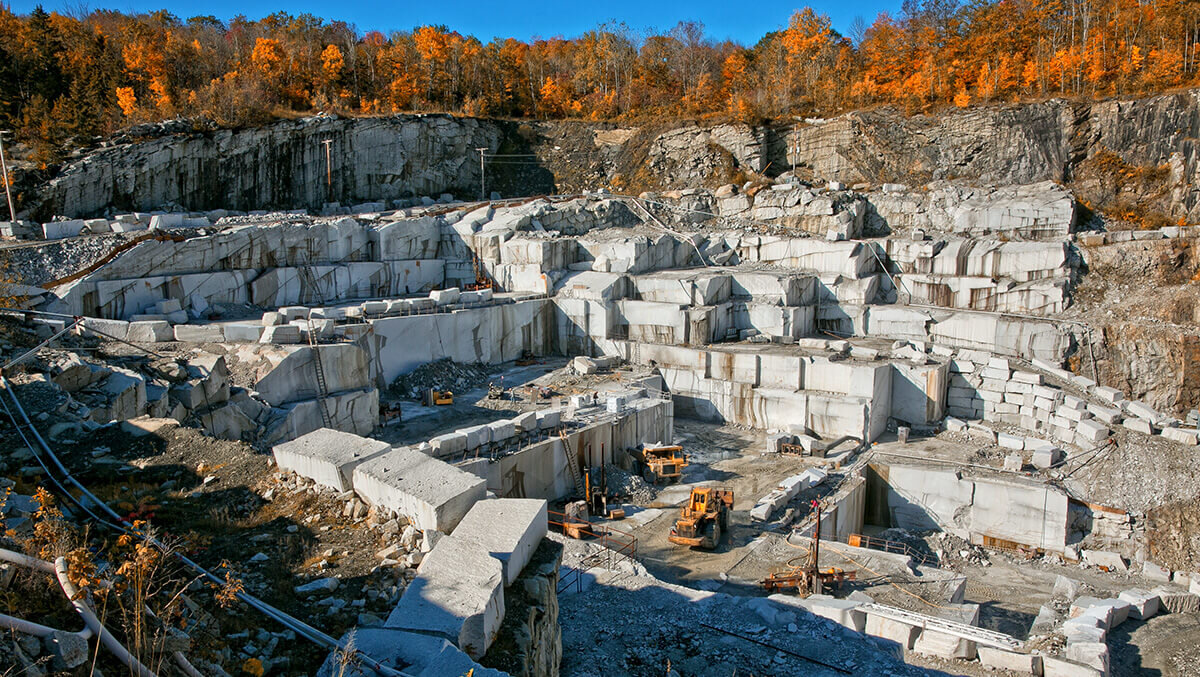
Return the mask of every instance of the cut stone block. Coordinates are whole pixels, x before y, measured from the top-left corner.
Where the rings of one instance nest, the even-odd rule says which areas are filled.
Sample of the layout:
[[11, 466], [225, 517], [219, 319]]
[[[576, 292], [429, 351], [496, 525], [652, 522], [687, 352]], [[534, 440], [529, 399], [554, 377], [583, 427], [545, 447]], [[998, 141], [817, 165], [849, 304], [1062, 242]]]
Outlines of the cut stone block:
[[343, 492], [352, 489], [353, 470], [360, 464], [390, 450], [390, 445], [385, 442], [331, 429], [322, 428], [291, 441], [275, 446], [272, 451], [278, 466], [314, 481], [321, 485]]
[[514, 583], [547, 533], [547, 501], [539, 499], [513, 499], [504, 498], [478, 501], [468, 512], [456, 527], [453, 538], [473, 543], [502, 563], [506, 587]]
[[1109, 652], [1107, 644], [1102, 642], [1078, 642], [1068, 643], [1064, 656], [1069, 660], [1089, 666], [1104, 674], [1109, 674]]
[[514, 436], [514, 425], [512, 421], [504, 420], [491, 422], [487, 425], [490, 431], [490, 439], [493, 444], [503, 442]]
[[486, 481], [411, 448], [395, 448], [356, 466], [353, 475], [354, 490], [365, 500], [373, 505], [384, 507], [409, 517], [418, 528], [450, 533], [474, 504], [486, 496]]
[[1197, 430], [1193, 429], [1166, 427], [1162, 430], [1161, 435], [1165, 438], [1189, 446], [1196, 446], [1198, 442], [1198, 435]]
[[1087, 550], [1083, 550], [1081, 554], [1085, 563], [1095, 566], [1103, 568], [1109, 571], [1128, 571], [1127, 564], [1122, 556], [1118, 553], [1105, 551]]
[[900, 644], [904, 650], [911, 650], [917, 638], [921, 633], [921, 627], [908, 624], [867, 611], [866, 616], [865, 634], [890, 640]]
[[1148, 581], [1159, 583], [1167, 583], [1171, 582], [1172, 574], [1171, 570], [1166, 569], [1150, 561], [1143, 562], [1142, 574]]
[[487, 425], [478, 425], [456, 431], [466, 437], [466, 449], [476, 449], [491, 442], [491, 428]]
[[462, 291], [458, 288], [451, 288], [442, 290], [434, 290], [430, 292], [429, 298], [433, 300], [439, 306], [452, 304], [458, 302]]
[[288, 324], [265, 327], [263, 332], [259, 340], [260, 343], [275, 344], [295, 344], [300, 342], [301, 338], [301, 332], [299, 326]]
[[975, 660], [977, 653], [977, 647], [976, 642], [948, 634], [925, 629], [914, 642], [913, 650], [918, 653], [950, 659]]
[[1171, 613], [1193, 613], [1200, 612], [1200, 596], [1174, 588], [1158, 587], [1151, 591], [1160, 599], [1160, 608]]
[[1148, 435], [1153, 435], [1153, 428], [1150, 422], [1141, 418], [1127, 418], [1122, 422], [1122, 426], [1132, 431]]
[[977, 646], [977, 652], [979, 661], [983, 666], [993, 668], [1006, 670], [1023, 674], [1040, 675], [1042, 671], [1042, 661], [1041, 656], [1011, 652], [1002, 649], [984, 646]]
[[433, 456], [439, 458], [463, 452], [468, 448], [469, 437], [461, 431], [457, 431], [435, 437], [429, 440], [431, 451]]
[[1060, 631], [1068, 642], [1105, 642], [1107, 635], [1104, 618], [1100, 617], [1095, 614], [1084, 613], [1063, 623]]
[[518, 431], [525, 432], [533, 431], [538, 429], [538, 418], [536, 412], [529, 412], [513, 417], [512, 422], [514, 426]]
[[290, 323], [298, 319], [307, 319], [311, 311], [309, 307], [305, 306], [286, 306], [280, 308], [278, 312], [282, 319], [282, 324]]
[[1089, 666], [1054, 657], [1042, 656], [1043, 677], [1101, 677], [1107, 674]]
[[258, 343], [264, 330], [264, 326], [257, 324], [239, 323], [224, 325], [224, 331], [225, 341], [230, 342], [245, 342]]
[[1114, 425], [1122, 418], [1122, 412], [1118, 409], [1106, 407], [1094, 403], [1088, 405], [1087, 410], [1092, 415], [1101, 422], [1107, 425]]
[[1118, 598], [1130, 604], [1129, 617], [1138, 620], [1145, 620], [1157, 614], [1159, 609], [1160, 602], [1157, 595], [1143, 589], [1136, 588], [1121, 592]]
[[555, 409], [537, 411], [538, 428], [542, 429], [546, 429], [558, 427], [561, 421], [561, 410]]
[[1106, 439], [1110, 433], [1109, 428], [1095, 421], [1085, 420], [1075, 425], [1076, 439], [1082, 439], [1094, 444]]
[[1004, 433], [999, 433], [997, 437], [999, 445], [1003, 448], [1015, 450], [1024, 450], [1025, 445], [1024, 438]]
[[136, 343], [162, 342], [174, 340], [174, 334], [170, 324], [165, 321], [140, 321], [129, 323], [126, 340]]
[[1147, 405], [1137, 401], [1130, 401], [1125, 404], [1126, 411], [1132, 415], [1145, 420], [1155, 423], [1162, 419], [1161, 414]]
[[1052, 467], [1060, 463], [1063, 459], [1064, 455], [1061, 449], [1054, 447], [1044, 448], [1034, 450], [1032, 457], [1032, 464], [1039, 469], [1043, 469]]
[[[352, 642], [359, 651], [385, 665], [405, 665], [405, 674], [427, 677], [443, 675], [482, 677], [507, 677], [507, 673], [481, 666], [450, 642], [440, 637], [398, 630], [394, 628], [361, 626], [353, 629], [341, 638], [344, 643]], [[317, 672], [317, 677], [377, 677], [378, 673], [365, 666], [352, 661], [348, 664], [339, 650], [330, 654]]]
[[176, 341], [185, 342], [214, 343], [224, 342], [225, 338], [222, 325], [195, 325], [179, 324], [174, 327], [174, 337]]
[[1114, 388], [1103, 386], [1097, 386], [1091, 392], [1100, 399], [1110, 404], [1116, 404], [1124, 400], [1124, 396], [1122, 392]]
[[388, 617], [386, 627], [415, 631], [445, 638], [475, 660], [482, 657], [497, 635], [504, 615], [503, 574], [501, 563], [475, 544], [452, 537], [441, 538], [435, 547], [423, 559], [416, 578], [409, 583], [399, 603]]
[[801, 606], [815, 615], [823, 617], [847, 628], [860, 633], [864, 631], [866, 622], [866, 614], [861, 608], [861, 603], [857, 601], [848, 599], [836, 599], [831, 596], [818, 594], [801, 599], [785, 595], [771, 595], [772, 599], [781, 598], [786, 603]]

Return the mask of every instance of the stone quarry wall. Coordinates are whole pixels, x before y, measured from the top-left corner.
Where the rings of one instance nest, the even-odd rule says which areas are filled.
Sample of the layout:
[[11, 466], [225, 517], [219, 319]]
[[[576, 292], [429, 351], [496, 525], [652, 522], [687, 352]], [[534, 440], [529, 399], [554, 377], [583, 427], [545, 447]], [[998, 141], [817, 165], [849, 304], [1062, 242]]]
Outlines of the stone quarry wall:
[[[1070, 183], [1089, 198], [1104, 197], [1103, 177], [1083, 176], [1081, 164], [1109, 150], [1134, 167], [1168, 167], [1166, 182], [1147, 187], [1133, 196], [1149, 200], [1171, 216], [1200, 216], [1200, 92], [1192, 91], [1137, 100], [1076, 103], [1060, 100], [1028, 104], [979, 107], [932, 116], [908, 116], [886, 107], [788, 126], [754, 127], [732, 124], [704, 128], [688, 122], [651, 130], [614, 130], [604, 123], [550, 122], [537, 124], [538, 132], [521, 135], [514, 124], [438, 115], [406, 115], [352, 120], [328, 117], [274, 123], [258, 129], [185, 133], [98, 149], [61, 169], [43, 190], [43, 212], [87, 217], [111, 208], [147, 210], [173, 204], [188, 209], [244, 209], [318, 207], [328, 201], [371, 201], [448, 192], [473, 197], [478, 191], [477, 147], [518, 149], [537, 155], [543, 167], [523, 181], [504, 183], [506, 195], [607, 188], [641, 171], [663, 188], [683, 188], [727, 183], [736, 169], [777, 175], [797, 163], [797, 173], [821, 181], [922, 184], [942, 179], [995, 186], [1053, 181]], [[325, 139], [331, 139], [333, 187], [325, 188]], [[489, 181], [503, 183], [502, 168], [489, 170]], [[795, 141], [800, 153], [788, 152]]]
[[[78, 216], [99, 215], [109, 208], [142, 211], [173, 205], [197, 210], [222, 208], [235, 210], [319, 208], [326, 202], [358, 202], [445, 193], [477, 196], [479, 183], [478, 147], [498, 150], [502, 137], [501, 126], [488, 121], [444, 115], [404, 115], [365, 119], [319, 117], [277, 123], [254, 129], [193, 132], [102, 148], [65, 167], [44, 187], [44, 212]], [[326, 140], [332, 141], [329, 154], [332, 183], [327, 186]]]
[[1067, 495], [1057, 488], [1034, 482], [1008, 478], [966, 477], [952, 468], [872, 463], [868, 475], [868, 502], [873, 503], [871, 512], [885, 514], [889, 522], [880, 526], [894, 526], [911, 530], [942, 529], [979, 544], [985, 536], [1061, 553], [1066, 546], [1069, 517]]

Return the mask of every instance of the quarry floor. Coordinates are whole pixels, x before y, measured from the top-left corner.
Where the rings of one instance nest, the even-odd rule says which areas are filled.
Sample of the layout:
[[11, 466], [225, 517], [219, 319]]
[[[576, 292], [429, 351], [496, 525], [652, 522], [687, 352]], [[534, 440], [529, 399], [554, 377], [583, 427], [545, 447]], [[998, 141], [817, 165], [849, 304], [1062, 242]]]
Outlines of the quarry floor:
[[[709, 675], [756, 674], [823, 674], [820, 668], [792, 655], [688, 623], [690, 605], [678, 597], [680, 588], [713, 592], [743, 600], [767, 595], [757, 583], [770, 572], [788, 569], [788, 560], [805, 553], [781, 534], [750, 523], [747, 510], [782, 479], [813, 465], [812, 459], [764, 454], [764, 432], [676, 418], [676, 441], [685, 447], [690, 463], [680, 484], [659, 486], [656, 500], [644, 505], [625, 505], [629, 517], [609, 524], [638, 536], [637, 560], [618, 565], [615, 572], [594, 568], [584, 575], [582, 595], [569, 591], [561, 596], [564, 639], [563, 675], [598, 675], [587, 656], [600, 657], [634, 675], [662, 674], [666, 659], [680, 676]], [[1047, 558], [1025, 561], [1000, 552], [974, 549], [971, 560], [947, 554], [947, 566], [967, 578], [965, 602], [981, 605], [980, 625], [1025, 639], [1041, 605], [1050, 604], [1056, 578], [1061, 575], [1082, 583], [1081, 593], [1107, 598], [1132, 587], [1154, 587], [1136, 575], [1104, 572]], [[1113, 674], [1196, 675], [1195, 647], [1200, 643], [1200, 614], [1166, 614], [1145, 622], [1129, 621], [1113, 634]], [[733, 488], [736, 497], [730, 534], [714, 552], [675, 546], [666, 537], [693, 485]], [[880, 602], [936, 615], [936, 601], [926, 605], [916, 598], [922, 595], [921, 581], [885, 557], [861, 557], [850, 563], [825, 550], [820, 564], [854, 569], [857, 562], [874, 571], [859, 571], [861, 580], [833, 593], [840, 598], [858, 589]], [[887, 437], [877, 447], [880, 454], [902, 452], [913, 457], [978, 463], [993, 455], [943, 435], [902, 445]], [[750, 611], [741, 612], [737, 620], [778, 646], [823, 651], [821, 639], [790, 631], [786, 623], [775, 627]], [[975, 662], [944, 660], [909, 652], [904, 658], [909, 667], [923, 674], [993, 675], [998, 673]], [[681, 647], [699, 647], [715, 641], [729, 653], [703, 661]], [[576, 541], [568, 541], [567, 562], [596, 550]], [[880, 660], [869, 670], [902, 674], [906, 668]], [[952, 545], [926, 533], [931, 545], [946, 548], [971, 547], [960, 541]], [[642, 623], [645, 638], [639, 649], [632, 648]], [[791, 506], [808, 502], [811, 490], [795, 498]], [[875, 534], [882, 528], [868, 525], [863, 530]]]

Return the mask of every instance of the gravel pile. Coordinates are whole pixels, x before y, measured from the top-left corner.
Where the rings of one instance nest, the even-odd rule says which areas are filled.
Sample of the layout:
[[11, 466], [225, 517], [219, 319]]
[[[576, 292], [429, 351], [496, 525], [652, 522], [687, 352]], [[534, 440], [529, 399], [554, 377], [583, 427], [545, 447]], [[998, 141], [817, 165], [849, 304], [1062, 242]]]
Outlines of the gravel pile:
[[66, 239], [39, 243], [35, 245], [6, 247], [2, 252], [11, 267], [11, 272], [20, 284], [36, 286], [58, 279], [96, 263], [117, 246], [143, 233], [130, 233], [110, 234]]
[[487, 384], [490, 379], [490, 374], [484, 366], [475, 364], [461, 364], [447, 358], [422, 365], [410, 373], [402, 375], [393, 382], [391, 390], [397, 397], [419, 399], [421, 393], [432, 388], [447, 390], [459, 394]]
[[610, 464], [605, 467], [609, 491], [619, 495], [629, 495], [632, 503], [639, 505], [647, 505], [654, 501], [658, 491], [646, 482], [642, 477], [632, 474], [615, 465]]

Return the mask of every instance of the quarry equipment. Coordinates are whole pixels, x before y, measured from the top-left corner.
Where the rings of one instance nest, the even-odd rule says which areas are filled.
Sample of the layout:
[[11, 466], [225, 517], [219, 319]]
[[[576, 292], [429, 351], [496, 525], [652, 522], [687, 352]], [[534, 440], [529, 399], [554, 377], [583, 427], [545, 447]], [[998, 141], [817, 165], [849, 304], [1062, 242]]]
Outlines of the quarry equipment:
[[669, 541], [676, 544], [715, 550], [728, 527], [729, 514], [734, 502], [733, 490], [708, 487], [694, 487], [691, 492], [687, 505], [681, 511], [681, 515], [670, 532]]
[[686, 456], [683, 452], [682, 447], [677, 445], [669, 445], [667, 446], [643, 446], [639, 453], [643, 479], [652, 484], [656, 484], [661, 480], [670, 483], [679, 480], [683, 468], [688, 465]]
[[798, 594], [806, 597], [812, 594], [819, 594], [831, 587], [839, 587], [845, 580], [856, 580], [856, 571], [846, 571], [837, 567], [832, 567], [822, 570], [819, 567], [821, 507], [819, 501], [813, 500], [810, 504], [814, 511], [815, 525], [813, 529], [812, 548], [805, 553], [788, 561], [786, 570], [771, 572], [760, 584], [766, 591], [774, 593], [794, 588]]
[[427, 406], [439, 406], [452, 405], [454, 402], [454, 396], [453, 392], [448, 390], [442, 391], [435, 389], [430, 389], [426, 395], [424, 404]]

